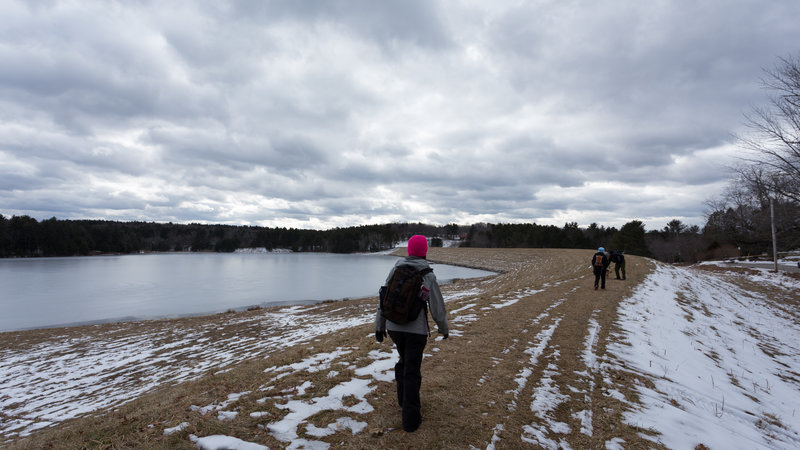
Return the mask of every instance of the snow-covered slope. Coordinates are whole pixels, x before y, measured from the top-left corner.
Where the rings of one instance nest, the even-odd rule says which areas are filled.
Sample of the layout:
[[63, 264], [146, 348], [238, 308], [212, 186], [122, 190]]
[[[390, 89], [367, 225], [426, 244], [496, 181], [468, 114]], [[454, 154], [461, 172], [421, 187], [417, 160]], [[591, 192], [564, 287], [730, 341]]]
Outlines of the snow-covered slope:
[[[610, 349], [625, 367], [651, 375], [655, 388], [640, 387], [642, 406], [627, 416], [629, 422], [661, 432], [660, 441], [671, 448], [693, 448], [692, 442], [701, 442], [712, 448], [800, 448], [800, 326], [796, 309], [793, 315], [760, 293], [751, 292], [721, 281], [720, 275], [659, 265], [634, 295], [623, 302], [620, 313], [625, 345], [613, 345]], [[780, 292], [793, 291], [800, 294], [800, 281], [764, 270], [754, 274], [734, 274], [765, 287], [777, 285]]]

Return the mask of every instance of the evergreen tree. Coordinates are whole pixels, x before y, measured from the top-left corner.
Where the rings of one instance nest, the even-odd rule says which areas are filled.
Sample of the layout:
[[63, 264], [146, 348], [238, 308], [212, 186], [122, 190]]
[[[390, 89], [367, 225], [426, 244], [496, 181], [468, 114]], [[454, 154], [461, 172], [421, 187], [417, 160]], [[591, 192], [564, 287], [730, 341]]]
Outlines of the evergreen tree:
[[611, 249], [624, 251], [627, 254], [632, 254], [642, 256], [649, 257], [650, 253], [645, 242], [645, 231], [643, 223], [638, 220], [634, 220], [625, 224], [612, 238], [610, 246]]

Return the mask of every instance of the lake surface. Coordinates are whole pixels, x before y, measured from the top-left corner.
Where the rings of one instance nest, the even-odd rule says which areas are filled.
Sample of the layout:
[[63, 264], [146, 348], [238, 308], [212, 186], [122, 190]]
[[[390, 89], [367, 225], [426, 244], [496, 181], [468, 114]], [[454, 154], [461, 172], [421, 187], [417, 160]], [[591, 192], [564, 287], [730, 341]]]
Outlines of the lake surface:
[[[168, 253], [162, 254], [53, 258], [0, 259], [0, 331], [111, 321], [185, 316], [212, 313], [255, 306], [312, 302], [330, 299], [356, 298], [375, 295], [398, 258], [386, 255], [351, 255], [304, 253], [221, 254], [217, 253]], [[464, 267], [432, 264], [440, 284], [458, 278], [482, 277], [493, 273]]]

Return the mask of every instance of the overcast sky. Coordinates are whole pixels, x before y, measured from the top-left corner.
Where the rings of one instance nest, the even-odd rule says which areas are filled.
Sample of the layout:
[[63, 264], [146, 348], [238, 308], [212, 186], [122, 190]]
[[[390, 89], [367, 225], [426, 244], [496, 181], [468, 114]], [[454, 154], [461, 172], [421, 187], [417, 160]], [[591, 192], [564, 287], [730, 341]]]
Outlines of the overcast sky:
[[795, 0], [545, 1], [372, 1], [60, 1], [0, 1], [0, 214], [39, 218], [131, 220], [242, 224], [320, 229], [401, 221], [437, 224], [490, 222], [621, 226], [632, 219], [642, 220], [648, 230], [663, 228], [672, 218], [703, 226], [706, 200], [719, 196], [731, 175], [725, 169], [741, 151], [731, 136], [743, 130], [743, 113], [767, 100], [758, 80], [779, 58], [800, 52], [800, 2]]

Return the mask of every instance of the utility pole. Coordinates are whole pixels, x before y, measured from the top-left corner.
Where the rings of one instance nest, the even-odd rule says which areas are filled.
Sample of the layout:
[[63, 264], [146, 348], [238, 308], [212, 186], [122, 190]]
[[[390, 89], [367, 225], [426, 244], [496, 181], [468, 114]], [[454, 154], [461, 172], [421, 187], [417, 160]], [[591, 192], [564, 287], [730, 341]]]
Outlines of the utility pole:
[[772, 237], [773, 251], [774, 268], [774, 272], [778, 271], [777, 251], [776, 232], [774, 214], [774, 210], [773, 199], [771, 196], [770, 199], [771, 226]]

